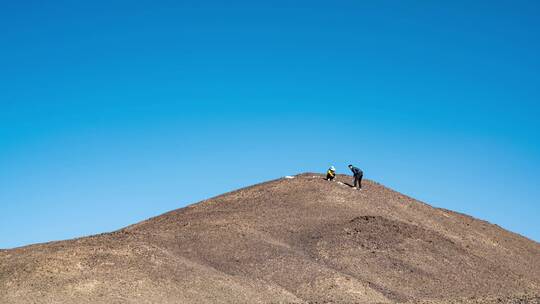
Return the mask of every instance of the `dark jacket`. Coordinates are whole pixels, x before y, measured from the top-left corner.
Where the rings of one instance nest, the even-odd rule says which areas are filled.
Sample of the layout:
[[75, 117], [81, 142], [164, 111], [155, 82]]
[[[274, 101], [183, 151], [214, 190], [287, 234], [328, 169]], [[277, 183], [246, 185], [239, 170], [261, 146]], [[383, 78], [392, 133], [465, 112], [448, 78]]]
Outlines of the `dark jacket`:
[[352, 172], [354, 176], [361, 176], [363, 175], [363, 171], [358, 168], [353, 166], [351, 169]]

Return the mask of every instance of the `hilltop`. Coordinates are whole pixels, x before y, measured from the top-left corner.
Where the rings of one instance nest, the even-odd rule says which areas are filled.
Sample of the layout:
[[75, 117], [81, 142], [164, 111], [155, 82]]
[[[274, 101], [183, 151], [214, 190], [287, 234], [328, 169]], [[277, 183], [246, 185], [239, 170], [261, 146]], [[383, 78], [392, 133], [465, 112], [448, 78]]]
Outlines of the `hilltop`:
[[149, 219], [117, 231], [78, 239], [40, 244], [0, 251], [0, 303], [10, 304], [27, 303], [395, 303], [400, 302], [423, 303], [540, 303], [540, 244], [487, 222], [462, 214], [434, 207], [401, 194], [372, 181], [365, 181], [363, 191], [357, 191], [342, 183], [350, 182], [350, 176], [337, 176], [339, 183], [325, 181], [321, 175], [306, 173], [290, 178], [279, 179], [235, 191]]

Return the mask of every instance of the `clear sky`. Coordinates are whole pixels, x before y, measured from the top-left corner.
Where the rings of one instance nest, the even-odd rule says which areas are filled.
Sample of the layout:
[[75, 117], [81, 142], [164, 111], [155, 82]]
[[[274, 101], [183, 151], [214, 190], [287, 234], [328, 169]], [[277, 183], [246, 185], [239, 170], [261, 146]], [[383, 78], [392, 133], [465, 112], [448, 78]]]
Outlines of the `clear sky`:
[[540, 1], [204, 1], [20, 1], [1, 1], [0, 14], [0, 249], [109, 231], [224, 192], [266, 180], [307, 171], [323, 172], [333, 163], [340, 173], [347, 173], [348, 162], [362, 167], [367, 177], [433, 205], [474, 215], [540, 242], [539, 212], [540, 120]]

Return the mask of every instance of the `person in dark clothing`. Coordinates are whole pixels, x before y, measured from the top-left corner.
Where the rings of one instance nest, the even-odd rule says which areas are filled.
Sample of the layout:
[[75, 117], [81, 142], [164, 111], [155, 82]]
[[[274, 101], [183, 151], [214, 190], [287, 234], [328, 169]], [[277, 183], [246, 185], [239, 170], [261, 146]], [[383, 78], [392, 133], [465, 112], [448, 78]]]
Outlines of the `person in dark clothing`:
[[348, 165], [349, 169], [352, 171], [354, 178], [354, 186], [352, 187], [357, 187], [358, 184], [358, 189], [361, 189], [361, 183], [363, 176], [363, 172], [359, 168], [352, 166], [354, 165]]

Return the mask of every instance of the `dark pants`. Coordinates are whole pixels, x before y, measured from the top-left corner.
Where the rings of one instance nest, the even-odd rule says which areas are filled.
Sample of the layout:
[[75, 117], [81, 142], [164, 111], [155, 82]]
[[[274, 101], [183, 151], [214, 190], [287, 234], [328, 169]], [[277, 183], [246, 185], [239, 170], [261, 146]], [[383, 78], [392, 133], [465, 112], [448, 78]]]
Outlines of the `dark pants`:
[[363, 176], [364, 175], [354, 175], [354, 187], [357, 187], [358, 184], [358, 188], [362, 188], [361, 183]]
[[326, 179], [330, 181], [331, 181], [336, 177], [329, 174], [327, 174]]

